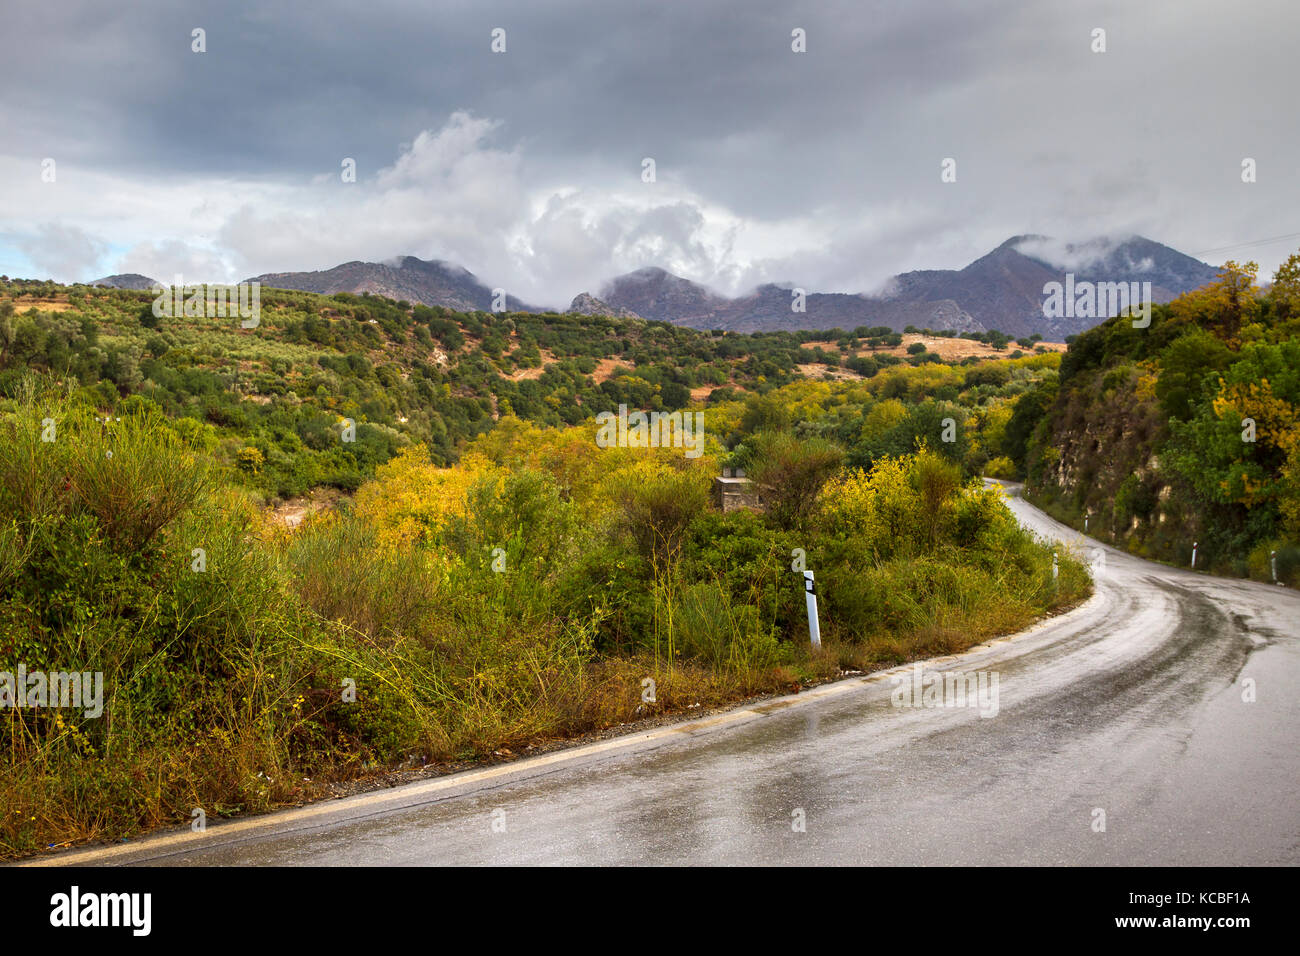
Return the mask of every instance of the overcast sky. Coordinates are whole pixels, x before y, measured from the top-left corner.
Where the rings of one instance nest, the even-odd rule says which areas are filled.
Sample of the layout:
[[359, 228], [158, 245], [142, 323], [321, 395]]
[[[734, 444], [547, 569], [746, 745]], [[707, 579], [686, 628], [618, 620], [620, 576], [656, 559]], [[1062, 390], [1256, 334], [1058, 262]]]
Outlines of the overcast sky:
[[[49, 0], [8, 6], [0, 47], [0, 273], [77, 282], [120, 271], [212, 282], [407, 254], [452, 261], [528, 302], [556, 306], [622, 272], [655, 264], [733, 295], [768, 280], [823, 291], [868, 291], [909, 268], [960, 268], [1016, 233], [1039, 233], [1067, 239], [1142, 234], [1211, 262], [1255, 258], [1267, 278], [1300, 240], [1241, 245], [1300, 232], [1299, 5], [1295, 0], [1017, 0], [786, 1], [764, 0], [622, 0], [210, 2]], [[1257, 161], [1257, 183], [1242, 183], [1242, 159]], [[956, 159], [956, 183], [940, 182], [943, 159]], [[806, 30], [806, 53], [791, 51], [793, 29]], [[356, 160], [356, 183], [342, 182], [343, 159]], [[505, 29], [505, 53], [491, 51], [493, 29]], [[656, 182], [641, 181], [645, 157], [656, 161]], [[1096, 27], [1105, 28], [1106, 53], [1092, 52]], [[192, 52], [194, 29], [205, 30], [206, 53]]]

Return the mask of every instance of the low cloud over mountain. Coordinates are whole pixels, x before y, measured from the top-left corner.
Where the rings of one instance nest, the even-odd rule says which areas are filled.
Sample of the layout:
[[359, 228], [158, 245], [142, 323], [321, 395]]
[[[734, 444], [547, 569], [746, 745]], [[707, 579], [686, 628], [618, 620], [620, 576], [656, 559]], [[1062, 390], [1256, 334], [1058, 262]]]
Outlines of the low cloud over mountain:
[[[596, 298], [585, 292], [576, 297], [568, 310], [592, 314], [632, 315], [692, 327], [743, 332], [888, 326], [898, 331], [909, 325], [936, 330], [979, 331], [994, 329], [1019, 337], [1036, 333], [1055, 342], [1097, 324], [1101, 317], [1046, 318], [1043, 311], [1044, 287], [1072, 273], [1078, 282], [1150, 282], [1152, 301], [1164, 302], [1214, 279], [1215, 268], [1162, 244], [1139, 236], [1072, 243], [1041, 236], [1015, 236], [962, 269], [913, 271], [892, 277], [877, 294], [824, 293], [802, 289], [803, 311], [793, 310], [800, 296], [792, 284], [763, 284], [748, 294], [729, 298], [693, 281], [655, 267], [639, 269], [607, 281]], [[450, 263], [405, 256], [387, 264], [354, 261], [320, 272], [270, 273], [254, 277], [265, 285], [324, 293], [370, 293], [407, 301], [464, 310], [492, 310], [495, 292], [469, 272]], [[543, 311], [507, 294], [503, 301], [510, 311]]]

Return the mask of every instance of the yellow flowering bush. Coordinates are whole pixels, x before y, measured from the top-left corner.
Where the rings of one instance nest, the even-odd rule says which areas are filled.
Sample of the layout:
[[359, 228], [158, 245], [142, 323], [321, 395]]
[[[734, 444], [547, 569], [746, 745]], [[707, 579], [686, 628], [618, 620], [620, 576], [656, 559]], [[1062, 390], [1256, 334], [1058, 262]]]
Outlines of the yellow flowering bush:
[[391, 461], [377, 469], [375, 480], [363, 486], [356, 495], [355, 512], [375, 528], [379, 546], [429, 542], [444, 529], [449, 516], [463, 511], [468, 492], [481, 478], [490, 477], [503, 481], [505, 472], [480, 454], [468, 453], [455, 468], [440, 468], [431, 463], [427, 449], [421, 444], [403, 450]]

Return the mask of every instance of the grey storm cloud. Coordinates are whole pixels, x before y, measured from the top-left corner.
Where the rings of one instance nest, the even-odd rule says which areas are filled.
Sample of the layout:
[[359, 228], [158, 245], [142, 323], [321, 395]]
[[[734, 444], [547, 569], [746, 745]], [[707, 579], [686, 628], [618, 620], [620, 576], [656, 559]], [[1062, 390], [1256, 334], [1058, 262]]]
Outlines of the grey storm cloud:
[[[1295, 232], [1297, 129], [1288, 95], [1297, 80], [1293, 46], [1300, 15], [1292, 0], [1169, 3], [937, 0], [930, 2], [695, 0], [691, 3], [447, 2], [180, 3], [146, 0], [119, 5], [69, 0], [8, 10], [0, 55], [0, 271], [45, 270], [65, 281], [144, 265], [214, 269], [225, 279], [410, 253], [454, 261], [532, 301], [557, 304], [621, 271], [657, 264], [732, 293], [762, 281], [794, 281], [831, 292], [865, 290], [906, 269], [959, 267], [1012, 235], [1033, 233], [1073, 240], [1140, 233], [1191, 253]], [[1258, 259], [1266, 273], [1299, 244], [1292, 241], [1217, 256]], [[43, 157], [59, 159], [58, 183], [39, 181]], [[339, 182], [343, 158], [356, 161], [357, 183]], [[956, 159], [957, 182], [940, 182], [940, 162]], [[1241, 182], [1241, 161], [1258, 163], [1258, 182]], [[639, 178], [645, 157], [656, 160], [657, 183]], [[794, 28], [806, 31], [807, 53], [790, 50]], [[494, 28], [505, 29], [506, 53], [489, 49]], [[1097, 27], [1106, 29], [1106, 53], [1090, 49]], [[205, 31], [206, 53], [191, 52], [194, 29]], [[68, 230], [68, 252], [54, 252], [59, 229]]]
[[80, 274], [93, 267], [105, 251], [104, 244], [77, 226], [54, 223], [44, 223], [37, 228], [34, 233], [19, 240], [19, 247], [33, 263], [49, 273]]

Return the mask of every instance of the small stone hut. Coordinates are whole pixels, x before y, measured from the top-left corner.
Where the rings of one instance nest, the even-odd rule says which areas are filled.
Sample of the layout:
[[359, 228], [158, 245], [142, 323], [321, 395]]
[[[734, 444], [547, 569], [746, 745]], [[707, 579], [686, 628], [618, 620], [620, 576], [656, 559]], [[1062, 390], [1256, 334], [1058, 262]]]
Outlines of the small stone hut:
[[744, 508], [756, 511], [763, 511], [763, 503], [759, 492], [750, 479], [746, 477], [743, 469], [735, 468], [724, 468], [722, 475], [715, 478], [713, 489], [714, 506], [724, 513]]

